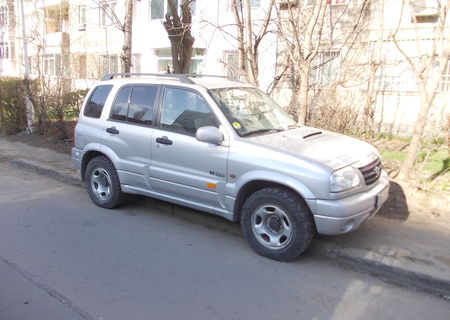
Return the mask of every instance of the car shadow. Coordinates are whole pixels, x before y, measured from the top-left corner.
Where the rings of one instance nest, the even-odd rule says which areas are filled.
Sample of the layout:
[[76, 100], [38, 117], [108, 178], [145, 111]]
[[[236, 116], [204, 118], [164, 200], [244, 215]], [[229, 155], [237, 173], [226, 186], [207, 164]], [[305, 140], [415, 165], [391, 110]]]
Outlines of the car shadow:
[[395, 182], [391, 181], [390, 184], [389, 196], [388, 198], [380, 210], [378, 215], [382, 216], [386, 218], [395, 219], [404, 221], [408, 219], [409, 215], [409, 210], [407, 201], [405, 193], [401, 185]]

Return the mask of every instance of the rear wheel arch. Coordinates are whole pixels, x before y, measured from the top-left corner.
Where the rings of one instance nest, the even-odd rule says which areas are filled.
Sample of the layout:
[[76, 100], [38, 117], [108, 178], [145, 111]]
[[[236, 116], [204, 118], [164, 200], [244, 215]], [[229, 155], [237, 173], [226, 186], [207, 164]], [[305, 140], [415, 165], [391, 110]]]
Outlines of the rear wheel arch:
[[94, 158], [102, 156], [106, 157], [110, 160], [104, 153], [95, 150], [91, 150], [91, 151], [86, 152], [84, 156], [83, 157], [81, 167], [81, 175], [82, 181], [85, 181], [86, 177], [86, 169], [90, 161]]

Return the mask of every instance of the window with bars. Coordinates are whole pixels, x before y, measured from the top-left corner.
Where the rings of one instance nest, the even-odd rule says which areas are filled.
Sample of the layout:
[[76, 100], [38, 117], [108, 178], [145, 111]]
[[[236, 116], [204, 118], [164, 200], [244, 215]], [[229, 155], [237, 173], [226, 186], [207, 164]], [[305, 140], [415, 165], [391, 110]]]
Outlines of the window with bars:
[[227, 77], [234, 79], [238, 79], [239, 77], [239, 71], [238, 67], [239, 59], [239, 55], [238, 50], [225, 50], [223, 54], [223, 61], [226, 72]]
[[0, 26], [6, 26], [8, 23], [8, 13], [7, 6], [5, 5], [1, 5], [0, 8]]
[[[326, 4], [334, 6], [337, 5], [346, 5], [350, 3], [350, 0], [327, 0]], [[316, 0], [304, 0], [305, 7], [306, 6], [312, 6], [316, 4]]]
[[101, 55], [100, 58], [100, 77], [106, 74], [113, 73], [117, 73], [119, 69], [119, 65], [118, 56], [117, 54], [113, 54], [111, 55]]
[[326, 50], [328, 51], [319, 51], [316, 56], [311, 63], [311, 67], [309, 77], [310, 83], [313, 85], [325, 86], [330, 85], [335, 83], [339, 80], [340, 68], [340, 55], [339, 51]]
[[388, 60], [383, 63], [377, 71], [378, 89], [384, 91], [408, 91], [412, 92], [417, 90], [414, 74], [412, 73], [410, 65], [406, 61], [402, 60]]
[[9, 59], [10, 57], [10, 50], [8, 42], [6, 42], [2, 41], [1, 43], [0, 41], [0, 59]]

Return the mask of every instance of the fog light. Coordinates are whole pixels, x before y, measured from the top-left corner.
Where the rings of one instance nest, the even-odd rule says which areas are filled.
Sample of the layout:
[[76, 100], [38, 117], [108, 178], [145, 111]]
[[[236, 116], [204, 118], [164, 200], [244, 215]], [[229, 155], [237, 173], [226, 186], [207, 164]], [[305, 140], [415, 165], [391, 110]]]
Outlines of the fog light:
[[355, 224], [355, 220], [353, 219], [352, 219], [345, 223], [345, 225], [341, 228], [341, 232], [344, 233], [348, 232], [353, 228]]

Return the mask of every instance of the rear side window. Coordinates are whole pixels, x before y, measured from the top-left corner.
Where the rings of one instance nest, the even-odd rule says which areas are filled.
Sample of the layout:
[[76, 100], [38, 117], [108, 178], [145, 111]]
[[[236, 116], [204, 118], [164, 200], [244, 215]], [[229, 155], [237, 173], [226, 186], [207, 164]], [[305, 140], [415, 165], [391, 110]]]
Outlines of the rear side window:
[[118, 93], [112, 108], [111, 119], [118, 120], [147, 125], [151, 125], [153, 120], [154, 108], [157, 91], [157, 86], [149, 86], [139, 85], [137, 86], [127, 86], [122, 88]]
[[85, 107], [84, 112], [84, 116], [89, 117], [96, 118], [100, 118], [105, 102], [112, 88], [112, 85], [102, 85], [97, 87], [91, 95]]
[[131, 86], [121, 88], [114, 102], [112, 109], [111, 119], [117, 120], [126, 121], [128, 111], [128, 107], [130, 95], [132, 88]]

